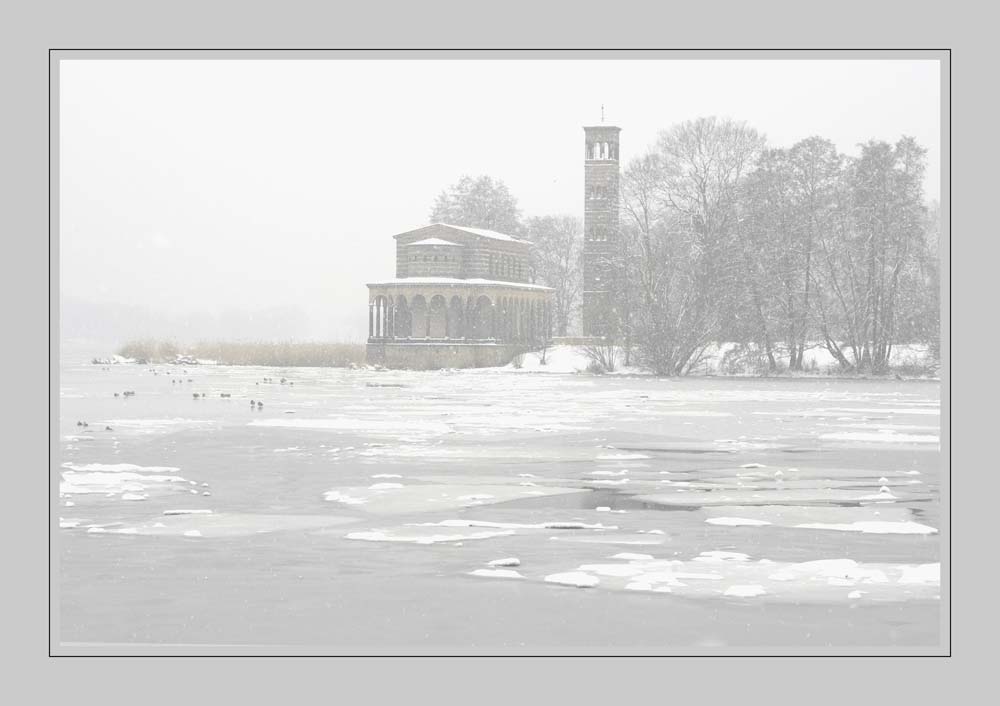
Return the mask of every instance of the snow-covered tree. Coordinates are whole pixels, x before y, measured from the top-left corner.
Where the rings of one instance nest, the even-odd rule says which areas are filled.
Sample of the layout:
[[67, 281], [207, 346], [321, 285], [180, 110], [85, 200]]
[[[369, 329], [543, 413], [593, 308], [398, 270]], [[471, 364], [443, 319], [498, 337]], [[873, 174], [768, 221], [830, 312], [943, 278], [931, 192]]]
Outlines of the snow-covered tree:
[[927, 212], [923, 192], [926, 150], [909, 137], [903, 137], [894, 145], [878, 140], [861, 145], [861, 155], [850, 162], [838, 193], [837, 214], [834, 227], [822, 234], [819, 241], [825, 264], [816, 279], [826, 295], [818, 302], [822, 334], [829, 349], [843, 366], [865, 372], [884, 373], [888, 368], [893, 346], [899, 342], [900, 324], [914, 311], [925, 283], [920, 270], [921, 255], [927, 251]]
[[436, 199], [430, 213], [430, 221], [460, 226], [484, 228], [507, 234], [516, 235], [523, 233], [517, 201], [503, 181], [486, 175], [475, 177], [464, 175], [457, 182], [441, 192]]
[[764, 145], [764, 137], [744, 123], [710, 117], [684, 122], [662, 132], [652, 152], [629, 163], [623, 178], [623, 241], [629, 245], [627, 272], [634, 305], [630, 320], [640, 362], [658, 373], [670, 375], [685, 374], [698, 362], [706, 347], [718, 337], [737, 309], [736, 279], [742, 267], [736, 229], [740, 180], [753, 166]]

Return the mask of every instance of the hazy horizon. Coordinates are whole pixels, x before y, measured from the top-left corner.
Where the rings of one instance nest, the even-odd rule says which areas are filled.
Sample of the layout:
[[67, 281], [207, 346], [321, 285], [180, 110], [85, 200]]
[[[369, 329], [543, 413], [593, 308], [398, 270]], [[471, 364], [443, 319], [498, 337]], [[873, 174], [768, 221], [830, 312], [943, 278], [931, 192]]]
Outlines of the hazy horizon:
[[170, 337], [290, 338], [363, 341], [367, 332], [367, 283], [394, 276], [394, 234], [425, 225], [435, 196], [465, 174], [487, 174], [505, 181], [526, 216], [583, 213], [583, 125], [604, 121], [622, 127], [622, 165], [652, 145], [660, 129], [707, 114], [747, 121], [780, 148], [815, 134], [832, 140], [843, 153], [858, 154], [857, 144], [872, 139], [892, 141], [909, 134], [928, 150], [926, 200], [939, 200], [941, 162], [939, 62], [918, 60], [329, 60], [69, 60], [60, 62], [60, 282], [64, 336], [120, 340], [137, 334]]

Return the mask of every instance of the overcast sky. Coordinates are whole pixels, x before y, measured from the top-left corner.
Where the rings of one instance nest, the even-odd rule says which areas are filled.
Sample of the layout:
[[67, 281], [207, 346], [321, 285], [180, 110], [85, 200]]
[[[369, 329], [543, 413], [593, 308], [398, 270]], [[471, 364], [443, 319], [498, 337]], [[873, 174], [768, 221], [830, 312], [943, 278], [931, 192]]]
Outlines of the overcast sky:
[[71, 60], [60, 64], [60, 274], [62, 294], [103, 304], [137, 305], [178, 318], [231, 311], [301, 310], [307, 324], [301, 334], [313, 338], [362, 340], [367, 334], [367, 282], [394, 276], [394, 234], [424, 225], [436, 194], [465, 174], [489, 174], [506, 182], [526, 215], [573, 214], [583, 217], [583, 124], [598, 124], [603, 103], [607, 122], [622, 126], [621, 157], [625, 162], [654, 143], [658, 131], [680, 121], [711, 115], [744, 120], [767, 136], [772, 146], [788, 146], [813, 134], [832, 139], [841, 151], [856, 155], [858, 142], [912, 135], [928, 150], [927, 198], [937, 199], [940, 180], [940, 79], [937, 61], [867, 60], [691, 60]]

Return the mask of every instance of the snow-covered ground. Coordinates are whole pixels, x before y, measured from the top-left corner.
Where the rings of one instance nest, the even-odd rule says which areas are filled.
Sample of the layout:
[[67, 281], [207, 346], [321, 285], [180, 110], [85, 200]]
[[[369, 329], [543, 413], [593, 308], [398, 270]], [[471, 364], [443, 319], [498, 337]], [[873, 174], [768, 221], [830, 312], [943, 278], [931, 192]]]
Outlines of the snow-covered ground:
[[60, 626], [65, 641], [335, 644], [345, 649], [439, 646], [524, 649], [546, 646], [823, 645], [937, 645], [943, 577], [939, 547], [947, 529], [941, 515], [940, 386], [932, 381], [717, 378], [674, 379], [570, 374], [585, 362], [573, 348], [550, 349], [546, 375], [511, 375], [515, 368], [436, 372], [113, 365], [65, 361], [60, 382], [60, 458], [54, 460], [54, 538], [60, 561]]
[[[543, 352], [527, 352], [518, 362], [509, 364], [505, 369], [522, 372], [576, 373], [586, 372], [593, 361], [583, 346], [555, 345], [545, 350], [543, 363]], [[731, 342], [709, 346], [701, 360], [693, 367], [693, 374], [727, 375], [759, 375], [759, 370], [745, 360], [733, 356], [737, 346]], [[914, 344], [894, 346], [890, 362], [894, 366], [910, 366], [916, 368], [929, 368], [935, 361], [927, 346]], [[840, 365], [828, 350], [820, 345], [811, 345], [803, 355], [804, 374], [836, 374], [840, 372]], [[611, 374], [627, 375], [650, 374], [636, 365], [624, 366], [624, 353], [618, 350], [616, 368]]]

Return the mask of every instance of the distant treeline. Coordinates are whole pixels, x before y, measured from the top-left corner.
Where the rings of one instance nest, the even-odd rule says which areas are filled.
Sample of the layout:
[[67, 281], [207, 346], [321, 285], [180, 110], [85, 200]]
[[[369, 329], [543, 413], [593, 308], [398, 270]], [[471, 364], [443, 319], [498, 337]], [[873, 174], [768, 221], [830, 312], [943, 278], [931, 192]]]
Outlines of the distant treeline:
[[348, 343], [288, 342], [204, 342], [183, 346], [170, 341], [147, 339], [128, 342], [117, 351], [120, 356], [150, 363], [166, 363], [175, 361], [179, 357], [209, 360], [226, 365], [247, 365], [301, 367], [349, 367], [365, 365], [365, 348], [363, 344]]

